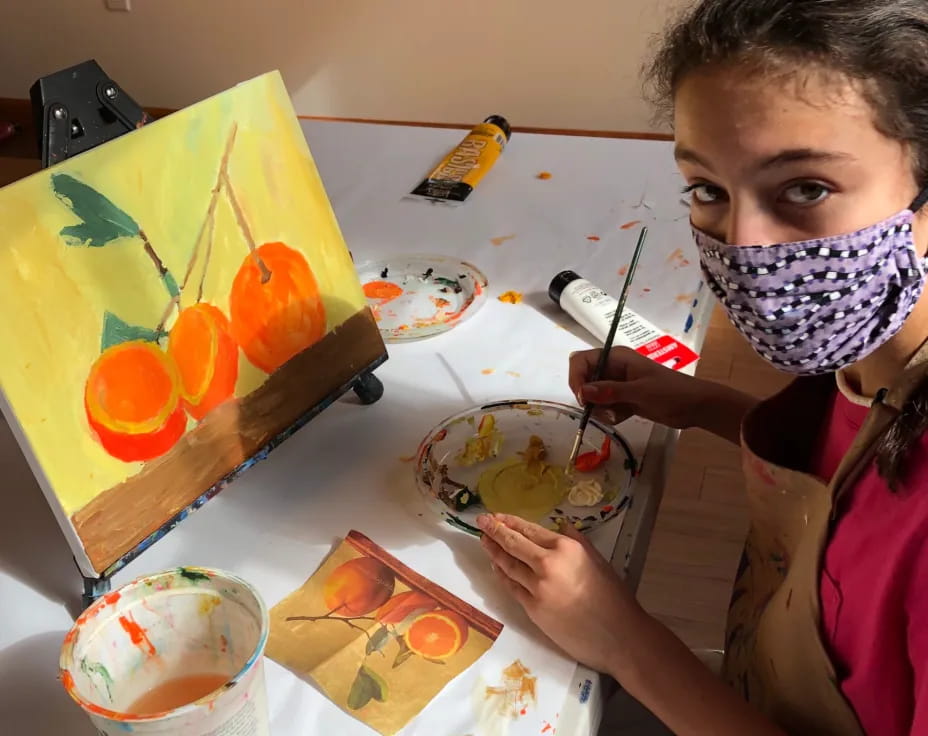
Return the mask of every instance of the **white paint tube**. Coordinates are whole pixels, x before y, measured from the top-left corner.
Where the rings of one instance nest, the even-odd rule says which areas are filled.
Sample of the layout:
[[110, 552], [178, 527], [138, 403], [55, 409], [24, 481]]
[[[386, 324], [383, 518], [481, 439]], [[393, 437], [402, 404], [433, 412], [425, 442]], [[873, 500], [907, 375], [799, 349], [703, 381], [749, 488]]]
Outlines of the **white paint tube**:
[[[572, 271], [563, 271], [552, 279], [548, 292], [551, 299], [601, 342], [605, 342], [618, 305], [617, 300], [595, 285]], [[621, 317], [613, 345], [628, 347], [656, 362], [679, 371], [698, 360], [699, 355], [675, 338], [663, 332], [626, 306]]]

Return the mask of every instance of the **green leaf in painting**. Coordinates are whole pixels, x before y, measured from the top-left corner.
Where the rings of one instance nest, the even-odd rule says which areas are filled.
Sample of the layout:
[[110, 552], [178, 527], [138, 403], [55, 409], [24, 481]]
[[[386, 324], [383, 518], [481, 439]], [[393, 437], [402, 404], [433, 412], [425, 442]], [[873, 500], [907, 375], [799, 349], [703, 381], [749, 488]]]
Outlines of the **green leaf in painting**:
[[167, 334], [164, 332], [129, 324], [111, 312], [105, 312], [101, 344], [101, 352], [114, 345], [133, 340], [141, 340], [156, 342]]
[[408, 648], [404, 638], [401, 637], [397, 639], [399, 646], [399, 651], [393, 662], [392, 668], [395, 668], [399, 666], [414, 655], [414, 652]]
[[390, 639], [390, 633], [385, 626], [381, 626], [369, 639], [366, 646], [366, 654], [369, 655], [375, 652], [380, 652], [382, 655], [382, 651]]
[[62, 229], [60, 233], [69, 245], [87, 245], [97, 247], [102, 246], [117, 238], [137, 236], [141, 229], [133, 219], [104, 196], [91, 187], [67, 174], [53, 174], [52, 185], [56, 197], [69, 207], [82, 222]]
[[369, 703], [371, 699], [381, 702], [385, 702], [388, 692], [386, 682], [375, 672], [363, 664], [359, 670], [350, 690], [347, 700], [348, 707], [353, 710], [359, 710]]

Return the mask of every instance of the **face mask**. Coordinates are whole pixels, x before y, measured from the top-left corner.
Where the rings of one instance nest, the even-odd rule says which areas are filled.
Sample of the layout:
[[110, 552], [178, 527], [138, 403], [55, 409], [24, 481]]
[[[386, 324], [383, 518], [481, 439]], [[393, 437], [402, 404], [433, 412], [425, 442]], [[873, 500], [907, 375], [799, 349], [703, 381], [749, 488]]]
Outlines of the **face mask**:
[[916, 254], [912, 225], [917, 211], [928, 201], [927, 189], [910, 208], [883, 222], [851, 234], [794, 243], [765, 246], [740, 246], [727, 244], [693, 228], [704, 277], [735, 326], [766, 361], [787, 372], [806, 375], [832, 373], [865, 357], [896, 335], [924, 291], [926, 262]]

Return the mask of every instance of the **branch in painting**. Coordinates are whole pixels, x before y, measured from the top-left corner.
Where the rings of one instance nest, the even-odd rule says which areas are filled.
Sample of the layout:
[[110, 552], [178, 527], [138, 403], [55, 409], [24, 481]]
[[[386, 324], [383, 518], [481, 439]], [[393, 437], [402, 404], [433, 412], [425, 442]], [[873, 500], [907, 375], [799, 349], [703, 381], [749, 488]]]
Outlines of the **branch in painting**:
[[209, 203], [206, 212], [195, 239], [193, 251], [187, 265], [183, 280], [177, 294], [172, 296], [159, 321], [158, 330], [163, 330], [173, 311], [180, 304], [180, 294], [185, 290], [199, 256], [204, 234], [209, 229], [207, 251], [203, 267], [203, 271], [198, 290], [197, 303], [202, 300], [203, 287], [212, 251], [212, 244], [215, 222], [215, 212], [237, 132], [238, 128], [237, 124], [233, 123], [225, 145], [216, 180], [212, 189]]
[[372, 635], [364, 628], [354, 623], [354, 621], [376, 621], [374, 617], [360, 616], [345, 617], [337, 616], [330, 613], [320, 616], [299, 616], [289, 617], [284, 620], [289, 621], [304, 621], [315, 622], [324, 620], [341, 621], [347, 624], [352, 628], [362, 632], [370, 640]]
[[249, 248], [252, 256], [261, 272], [261, 283], [267, 283], [271, 277], [271, 272], [261, 258], [257, 253], [257, 246], [248, 224], [234, 191], [229, 175], [226, 171], [223, 175], [224, 182], [231, 206], [235, 214], [236, 220]]

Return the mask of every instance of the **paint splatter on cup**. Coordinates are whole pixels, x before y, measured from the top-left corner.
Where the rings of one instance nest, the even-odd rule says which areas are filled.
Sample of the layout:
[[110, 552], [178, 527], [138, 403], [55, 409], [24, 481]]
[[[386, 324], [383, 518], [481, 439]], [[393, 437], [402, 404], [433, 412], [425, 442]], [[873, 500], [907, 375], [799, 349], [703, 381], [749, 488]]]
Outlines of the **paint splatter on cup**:
[[254, 587], [238, 577], [217, 570], [187, 567], [143, 577], [101, 598], [81, 615], [65, 638], [60, 659], [60, 677], [70, 696], [83, 708], [103, 736], [124, 736], [127, 732], [147, 735], [202, 736], [268, 736], [269, 732], [263, 663], [263, 654], [268, 634], [268, 613]]

